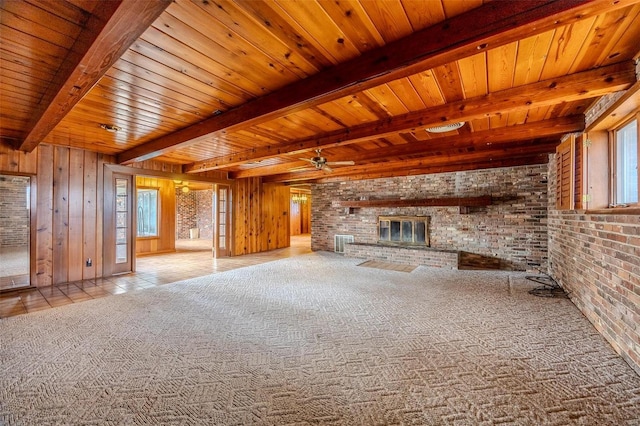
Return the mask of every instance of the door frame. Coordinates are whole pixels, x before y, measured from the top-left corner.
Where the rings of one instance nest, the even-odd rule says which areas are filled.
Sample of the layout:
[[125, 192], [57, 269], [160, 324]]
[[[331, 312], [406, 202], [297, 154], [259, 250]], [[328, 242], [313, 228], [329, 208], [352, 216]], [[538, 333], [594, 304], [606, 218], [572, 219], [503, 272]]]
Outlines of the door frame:
[[[231, 231], [233, 228], [231, 224], [232, 217], [231, 212], [231, 196], [232, 192], [231, 185], [227, 184], [218, 184], [214, 186], [215, 195], [214, 204], [214, 241], [213, 247], [214, 251], [214, 258], [228, 257], [232, 256], [231, 237]], [[220, 200], [220, 190], [226, 190], [225, 211], [224, 210], [225, 220], [225, 225], [224, 248], [220, 249], [220, 238], [219, 234], [220, 226], [219, 222], [220, 216], [220, 209], [221, 205]]]
[[[173, 180], [190, 181], [225, 185], [229, 187], [229, 220], [233, 220], [233, 215], [231, 215], [231, 189], [233, 186], [233, 181], [226, 178], [210, 177], [193, 174], [187, 174], [179, 172], [146, 169], [115, 164], [104, 164], [103, 183], [103, 213], [102, 218], [103, 234], [102, 248], [103, 252], [102, 277], [108, 277], [113, 275], [114, 256], [116, 252], [109, 252], [109, 242], [108, 238], [114, 238], [108, 235], [109, 231], [115, 237], [115, 213], [114, 205], [110, 204], [111, 200], [115, 200], [114, 195], [115, 190], [114, 185], [113, 174], [129, 175], [134, 183], [137, 176], [142, 176], [163, 178]], [[136, 240], [134, 232], [131, 232], [128, 238], [132, 238], [131, 246], [132, 254], [132, 272], [136, 271], [135, 258], [135, 246]], [[181, 166], [158, 163], [163, 165], [167, 169], [175, 168], [181, 170]], [[132, 208], [136, 209], [136, 198], [132, 191]], [[132, 220], [133, 231], [136, 229], [136, 219], [134, 214]], [[230, 230], [233, 229], [232, 225], [229, 221], [228, 225]], [[32, 193], [32, 200], [35, 195], [35, 190]], [[35, 225], [31, 230], [35, 233]], [[135, 184], [132, 188], [135, 190]]]
[[[135, 271], [135, 258], [132, 253], [135, 253], [135, 243], [134, 232], [136, 223], [133, 212], [136, 207], [135, 202], [133, 182], [135, 177], [133, 174], [121, 173], [105, 168], [104, 178], [103, 233], [103, 277], [106, 277]], [[128, 267], [124, 270], [120, 270], [116, 263], [115, 245], [116, 235], [116, 214], [115, 201], [116, 197], [115, 180], [123, 178], [127, 180], [129, 189], [127, 202], [129, 214], [127, 239], [128, 251]]]

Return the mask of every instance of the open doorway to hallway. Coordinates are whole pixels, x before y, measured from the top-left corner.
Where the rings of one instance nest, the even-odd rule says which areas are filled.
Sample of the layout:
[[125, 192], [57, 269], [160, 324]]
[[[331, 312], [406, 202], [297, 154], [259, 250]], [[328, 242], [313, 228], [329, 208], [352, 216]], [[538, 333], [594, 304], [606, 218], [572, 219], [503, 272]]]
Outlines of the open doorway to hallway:
[[290, 192], [290, 228], [291, 244], [293, 245], [295, 237], [308, 237], [306, 238], [295, 238], [296, 244], [301, 244], [308, 243], [310, 248], [311, 224], [311, 192], [308, 184], [305, 185], [296, 185], [291, 187]]
[[215, 205], [215, 185], [193, 182], [181, 182], [176, 184], [176, 200], [175, 204], [176, 218], [176, 231], [175, 248], [176, 252], [200, 252], [207, 251], [214, 255]]

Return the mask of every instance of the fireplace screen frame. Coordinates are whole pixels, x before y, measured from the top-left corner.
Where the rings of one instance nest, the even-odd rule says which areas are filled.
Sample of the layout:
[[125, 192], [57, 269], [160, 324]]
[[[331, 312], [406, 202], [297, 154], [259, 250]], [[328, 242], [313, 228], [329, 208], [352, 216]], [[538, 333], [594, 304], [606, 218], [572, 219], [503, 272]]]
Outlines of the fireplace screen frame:
[[399, 216], [378, 216], [378, 244], [405, 246], [430, 246], [429, 226], [430, 216]]

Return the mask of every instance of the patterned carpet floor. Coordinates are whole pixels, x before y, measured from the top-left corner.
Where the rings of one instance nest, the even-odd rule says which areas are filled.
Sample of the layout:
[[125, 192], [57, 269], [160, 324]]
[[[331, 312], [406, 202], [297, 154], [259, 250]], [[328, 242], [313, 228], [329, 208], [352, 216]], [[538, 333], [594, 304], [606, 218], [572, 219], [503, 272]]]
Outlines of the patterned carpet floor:
[[410, 273], [358, 267], [360, 261], [326, 253], [315, 253], [163, 286], [0, 320], [0, 425], [68, 424], [365, 425], [417, 424], [436, 425], [635, 425], [640, 423], [640, 378], [611, 348], [568, 299], [540, 298], [527, 293], [534, 285], [519, 272], [449, 271], [420, 267]]

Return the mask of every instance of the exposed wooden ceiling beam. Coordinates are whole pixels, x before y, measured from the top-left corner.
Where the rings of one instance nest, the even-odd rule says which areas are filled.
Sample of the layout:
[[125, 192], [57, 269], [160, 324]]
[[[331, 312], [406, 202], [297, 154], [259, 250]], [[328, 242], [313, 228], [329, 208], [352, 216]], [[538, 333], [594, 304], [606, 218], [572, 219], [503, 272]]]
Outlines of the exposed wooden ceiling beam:
[[522, 0], [515, 2], [489, 2], [477, 8], [378, 48], [365, 53], [358, 57], [327, 69], [305, 79], [293, 83], [262, 97], [188, 127], [120, 153], [117, 160], [120, 164], [150, 159], [186, 145], [250, 126], [324, 103], [404, 77], [537, 34], [632, 4], [639, 0], [583, 0]]
[[[340, 182], [370, 179], [387, 178], [402, 176], [409, 176], [464, 171], [486, 169], [504, 167], [511, 167], [538, 164], [547, 164], [549, 160], [547, 153], [521, 157], [517, 156], [508, 156], [504, 158], [496, 158], [480, 162], [478, 161], [438, 166], [431, 166], [408, 168], [397, 170], [377, 170], [364, 173], [338, 177], [327, 175], [322, 178], [316, 178], [312, 179], [303, 177], [295, 180], [289, 180], [288, 183], [295, 184], [323, 183], [328, 182]], [[269, 178], [265, 178], [263, 182], [269, 182]]]
[[69, 112], [133, 43], [171, 3], [171, 0], [140, 1], [136, 0], [103, 1], [96, 7], [70, 51], [42, 99], [37, 110], [33, 114], [33, 118], [23, 140], [19, 141], [16, 148], [30, 153]]
[[499, 159], [504, 159], [513, 157], [532, 156], [554, 152], [559, 141], [553, 139], [532, 144], [521, 143], [517, 146], [501, 147], [496, 149], [492, 148], [468, 153], [447, 153], [440, 155], [415, 159], [395, 161], [384, 161], [357, 166], [336, 169], [330, 174], [323, 171], [295, 172], [264, 177], [264, 182], [288, 182], [300, 180], [315, 180], [329, 177], [340, 177], [352, 175], [362, 175], [383, 170], [386, 172], [401, 171], [408, 169], [422, 169], [459, 164], [465, 164], [475, 162], [482, 163]]
[[[365, 161], [374, 161], [381, 158], [396, 159], [403, 156], [420, 155], [424, 156], [447, 152], [466, 150], [479, 150], [491, 148], [507, 148], [516, 142], [542, 138], [557, 137], [559, 142], [561, 136], [565, 134], [585, 130], [585, 121], [583, 115], [571, 116], [512, 126], [446, 137], [414, 143], [393, 146], [351, 154], [345, 157], [331, 157], [331, 161], [353, 160], [357, 163]], [[255, 168], [230, 173], [230, 178], [235, 179], [249, 177], [264, 176], [283, 173], [301, 164], [309, 164], [295, 162]]]
[[427, 109], [331, 132], [282, 144], [267, 146], [185, 165], [184, 170], [188, 173], [217, 169], [252, 161], [258, 161], [285, 154], [294, 154], [320, 148], [329, 148], [387, 136], [400, 132], [460, 121], [500, 115], [515, 111], [580, 99], [587, 99], [630, 87], [636, 81], [634, 61], [626, 61], [609, 66], [496, 92], [486, 95], [437, 106]]
[[402, 176], [409, 176], [441, 173], [465, 171], [509, 167], [514, 167], [527, 165], [544, 164], [549, 163], [548, 154], [536, 154], [538, 155], [518, 156], [506, 156], [502, 158], [496, 158], [481, 162], [472, 162], [456, 164], [450, 164], [442, 166], [431, 166], [410, 168], [392, 171], [382, 170], [365, 173], [357, 175], [353, 175], [342, 177], [336, 177], [326, 176], [321, 179], [317, 179], [308, 182], [322, 183], [336, 181], [350, 181], [370, 179], [387, 178]]

